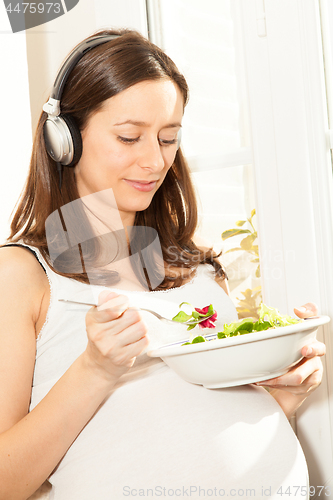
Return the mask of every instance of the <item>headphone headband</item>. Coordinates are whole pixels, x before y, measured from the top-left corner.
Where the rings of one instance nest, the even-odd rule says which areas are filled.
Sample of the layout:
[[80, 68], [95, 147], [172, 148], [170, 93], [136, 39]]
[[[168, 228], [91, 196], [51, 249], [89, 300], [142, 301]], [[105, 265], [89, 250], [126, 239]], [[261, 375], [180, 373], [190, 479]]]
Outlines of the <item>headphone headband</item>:
[[50, 94], [48, 102], [44, 104], [43, 109], [46, 112], [51, 116], [59, 116], [60, 112], [60, 101], [66, 81], [73, 68], [85, 53], [97, 46], [119, 37], [119, 35], [98, 35], [82, 42], [75, 48], [72, 51], [66, 59], [59, 70]]

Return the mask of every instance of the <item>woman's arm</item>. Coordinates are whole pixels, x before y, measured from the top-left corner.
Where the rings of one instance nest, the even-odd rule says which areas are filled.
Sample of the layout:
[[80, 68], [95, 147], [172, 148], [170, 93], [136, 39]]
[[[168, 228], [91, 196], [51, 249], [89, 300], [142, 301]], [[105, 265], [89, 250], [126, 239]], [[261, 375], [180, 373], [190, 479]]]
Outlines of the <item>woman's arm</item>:
[[37, 260], [24, 249], [5, 248], [0, 250], [0, 347], [0, 500], [25, 499], [35, 491], [51, 473], [77, 436], [121, 376], [134, 362], [136, 356], [147, 346], [146, 329], [137, 311], [127, 310], [128, 304], [125, 297], [107, 293], [100, 298], [104, 311], [93, 307], [87, 314], [86, 320], [88, 339], [87, 349], [71, 366], [39, 404], [28, 414], [35, 357], [35, 325], [38, 320], [40, 308], [48, 281]]

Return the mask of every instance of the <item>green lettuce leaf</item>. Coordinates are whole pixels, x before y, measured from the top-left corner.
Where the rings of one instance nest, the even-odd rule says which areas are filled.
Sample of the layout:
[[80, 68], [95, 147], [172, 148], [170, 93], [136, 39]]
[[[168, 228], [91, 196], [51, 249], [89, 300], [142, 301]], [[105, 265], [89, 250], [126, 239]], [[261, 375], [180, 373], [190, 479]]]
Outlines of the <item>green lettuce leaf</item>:
[[206, 342], [205, 338], [201, 336], [199, 336], [195, 337], [192, 341], [193, 342], [186, 342], [180, 345], [187, 345], [199, 343]]
[[273, 327], [285, 326], [298, 323], [300, 320], [287, 315], [283, 315], [276, 309], [272, 307], [266, 306], [265, 304], [261, 303], [259, 310], [259, 322], [263, 323], [266, 320]]
[[245, 318], [228, 324], [224, 324], [223, 332], [218, 332], [217, 337], [220, 339], [241, 335], [253, 332], [259, 332], [273, 328], [285, 326], [297, 323], [302, 320], [286, 315], [280, 314], [278, 310], [261, 303], [259, 310], [259, 320], [255, 321], [250, 318]]
[[[244, 329], [251, 331], [253, 330], [253, 321], [249, 320], [249, 318], [244, 318], [244, 319], [233, 322], [229, 324], [224, 324], [223, 332], [221, 332], [227, 336], [232, 336], [237, 335], [239, 330]], [[225, 338], [223, 337], [217, 337], [220, 338]], [[220, 332], [219, 331], [218, 336]]]
[[172, 318], [173, 321], [180, 322], [185, 322], [192, 318], [192, 315], [189, 315], [184, 312], [185, 311], [179, 311], [177, 315]]
[[192, 341], [192, 344], [204, 342], [207, 341], [203, 338], [205, 337], [199, 336], [195, 337]]

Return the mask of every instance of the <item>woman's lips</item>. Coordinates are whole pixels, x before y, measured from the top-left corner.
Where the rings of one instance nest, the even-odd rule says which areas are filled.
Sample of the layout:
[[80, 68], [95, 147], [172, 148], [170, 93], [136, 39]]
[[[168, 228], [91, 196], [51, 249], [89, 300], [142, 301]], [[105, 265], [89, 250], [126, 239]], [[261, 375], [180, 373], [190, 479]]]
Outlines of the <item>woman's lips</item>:
[[132, 180], [124, 179], [124, 181], [132, 187], [140, 191], [147, 192], [151, 191], [155, 188], [157, 181], [147, 182]]

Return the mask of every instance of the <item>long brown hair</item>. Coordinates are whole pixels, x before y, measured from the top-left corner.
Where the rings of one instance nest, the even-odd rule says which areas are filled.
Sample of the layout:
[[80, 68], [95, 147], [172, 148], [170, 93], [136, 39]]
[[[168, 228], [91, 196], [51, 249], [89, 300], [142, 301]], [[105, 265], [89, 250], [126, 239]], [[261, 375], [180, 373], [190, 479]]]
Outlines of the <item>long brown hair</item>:
[[[103, 30], [95, 34], [120, 35], [120, 36], [89, 51], [80, 59], [68, 77], [61, 100], [61, 114], [69, 114], [76, 122], [80, 130], [83, 130], [90, 116], [101, 108], [103, 102], [120, 92], [142, 81], [151, 80], [169, 79], [177, 84], [182, 93], [185, 107], [188, 100], [188, 87], [185, 79], [173, 62], [161, 49], [135, 31], [129, 30]], [[204, 252], [195, 245], [193, 238], [197, 225], [197, 203], [189, 169], [181, 150], [179, 149], [162, 185], [156, 193], [149, 207], [145, 210], [136, 214], [135, 225], [152, 227], [158, 232], [167, 273], [163, 281], [156, 289], [168, 288], [172, 286], [179, 286], [194, 273], [199, 263], [208, 262], [213, 265], [217, 274], [224, 279], [225, 274], [211, 249]], [[27, 244], [37, 247], [53, 269], [58, 273], [88, 283], [87, 273], [57, 269], [50, 260], [45, 231], [45, 222], [48, 217], [62, 206], [79, 198], [75, 177], [74, 168], [64, 168], [61, 193], [58, 186], [58, 176], [56, 164], [46, 152], [43, 133], [43, 127], [48, 115], [43, 111], [37, 126], [27, 182], [12, 220], [9, 241], [16, 242], [20, 240]], [[173, 268], [179, 272], [172, 273]]]

